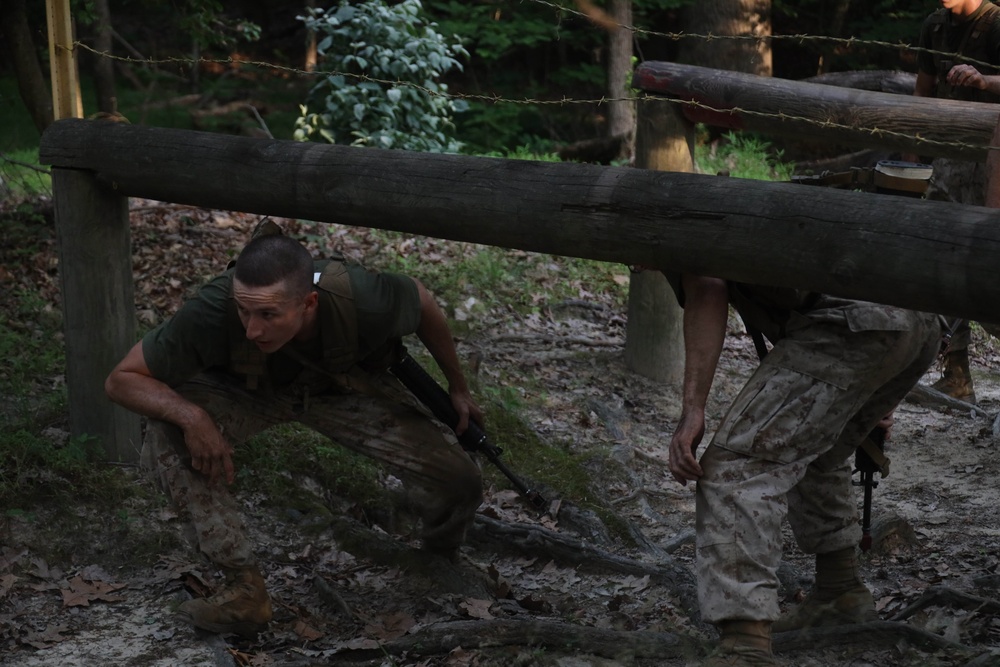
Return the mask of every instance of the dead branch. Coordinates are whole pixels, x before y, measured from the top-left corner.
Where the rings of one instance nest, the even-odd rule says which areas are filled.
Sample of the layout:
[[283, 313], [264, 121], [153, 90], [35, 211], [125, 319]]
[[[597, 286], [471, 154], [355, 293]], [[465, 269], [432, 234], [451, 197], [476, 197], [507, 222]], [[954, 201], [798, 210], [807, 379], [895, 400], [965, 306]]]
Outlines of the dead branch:
[[682, 609], [693, 619], [700, 619], [698, 608], [694, 576], [689, 569], [669, 558], [660, 558], [656, 564], [642, 562], [598, 549], [582, 541], [534, 525], [507, 523], [478, 514], [469, 535], [470, 540], [500, 551], [523, 553], [551, 558], [564, 565], [575, 565], [586, 571], [646, 576], [670, 587], [677, 596]]
[[596, 347], [621, 347], [624, 343], [619, 340], [584, 338], [584, 337], [559, 336], [544, 334], [502, 334], [491, 338], [496, 342], [534, 342], [534, 341], [564, 345], [580, 345]]
[[355, 613], [339, 593], [336, 588], [327, 582], [321, 575], [314, 572], [313, 580], [313, 584], [320, 598], [326, 606], [348, 618], [353, 619], [358, 618]]
[[963, 665], [962, 667], [995, 667], [1000, 661], [1000, 652], [996, 651], [986, 651]]
[[4, 153], [0, 152], [0, 160], [12, 164], [33, 170], [40, 173], [48, 175], [51, 174], [50, 169], [29, 163], [13, 159]]
[[967, 594], [948, 587], [936, 586], [929, 588], [914, 602], [896, 614], [891, 620], [896, 621], [901, 621], [909, 618], [926, 607], [933, 606], [949, 606], [991, 614], [1000, 614], [1000, 601]]
[[906, 623], [894, 621], [875, 621], [866, 623], [814, 628], [809, 630], [784, 632], [776, 634], [773, 639], [774, 650], [779, 653], [784, 653], [821, 648], [867, 645], [882, 647], [903, 641], [916, 645], [936, 649], [950, 649], [972, 654], [975, 650], [962, 644], [951, 641], [939, 635], [917, 628]]
[[908, 402], [925, 407], [954, 409], [963, 412], [971, 412], [979, 416], [989, 418], [989, 414], [980, 407], [954, 398], [925, 385], [918, 384], [908, 393], [905, 399]]
[[241, 111], [245, 111], [251, 114], [259, 114], [256, 108], [264, 106], [261, 102], [257, 102], [252, 100], [238, 100], [203, 109], [199, 109], [190, 111], [190, 115], [196, 123], [206, 118], [222, 116]]
[[[694, 641], [679, 634], [641, 631], [635, 632], [604, 629], [570, 624], [557, 621], [539, 620], [496, 619], [447, 622], [430, 625], [414, 633], [365, 652], [382, 651], [394, 655], [405, 653], [423, 655], [446, 654], [458, 646], [469, 649], [509, 646], [533, 646], [548, 647], [577, 654], [595, 655], [611, 659], [645, 658], [652, 659], [683, 658], [698, 652], [698, 646]], [[338, 653], [338, 657], [362, 657], [359, 651]]]

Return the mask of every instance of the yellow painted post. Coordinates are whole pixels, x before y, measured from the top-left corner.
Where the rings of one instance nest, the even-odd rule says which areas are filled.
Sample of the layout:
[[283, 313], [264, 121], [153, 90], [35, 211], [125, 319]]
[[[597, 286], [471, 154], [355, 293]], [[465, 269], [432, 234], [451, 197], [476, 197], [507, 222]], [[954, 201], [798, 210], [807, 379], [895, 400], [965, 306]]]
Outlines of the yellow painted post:
[[73, 35], [72, 16], [70, 9], [70, 0], [46, 0], [46, 5], [54, 120], [69, 118], [83, 118], [83, 112]]

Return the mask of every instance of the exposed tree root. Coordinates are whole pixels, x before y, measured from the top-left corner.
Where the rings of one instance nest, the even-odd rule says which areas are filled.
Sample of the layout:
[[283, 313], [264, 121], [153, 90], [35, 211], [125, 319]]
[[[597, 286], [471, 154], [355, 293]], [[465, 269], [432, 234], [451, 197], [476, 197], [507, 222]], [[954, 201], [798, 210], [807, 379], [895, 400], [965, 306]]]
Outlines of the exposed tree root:
[[901, 621], [909, 618], [920, 611], [930, 606], [949, 606], [991, 614], [1000, 614], [1000, 601], [971, 595], [946, 587], [931, 587], [924, 591], [920, 598], [896, 614], [891, 620], [896, 621]]
[[395, 655], [406, 654], [433, 655], [446, 654], [460, 646], [468, 650], [503, 647], [547, 647], [576, 654], [586, 654], [621, 660], [642, 658], [651, 659], [669, 659], [695, 655], [700, 651], [696, 643], [680, 635], [657, 632], [635, 632], [596, 628], [546, 620], [493, 619], [449, 622], [431, 625], [405, 637], [383, 644], [377, 649], [364, 649], [337, 653], [338, 659], [359, 660], [386, 654]]
[[656, 564], [641, 562], [599, 549], [579, 540], [534, 525], [505, 523], [479, 514], [470, 532], [470, 540], [499, 551], [524, 553], [549, 557], [564, 565], [576, 565], [587, 571], [605, 572], [644, 576], [649, 575], [653, 580], [669, 585], [677, 597], [683, 610], [693, 619], [699, 619], [694, 575], [688, 568], [668, 558], [660, 559]]
[[883, 647], [902, 641], [921, 647], [935, 649], [951, 649], [973, 654], [977, 650], [968, 646], [948, 640], [941, 636], [915, 627], [906, 623], [893, 621], [874, 621], [866, 623], [815, 628], [804, 631], [796, 631], [779, 633], [774, 636], [773, 643], [775, 651], [780, 653], [846, 646], [872, 645], [878, 647]]

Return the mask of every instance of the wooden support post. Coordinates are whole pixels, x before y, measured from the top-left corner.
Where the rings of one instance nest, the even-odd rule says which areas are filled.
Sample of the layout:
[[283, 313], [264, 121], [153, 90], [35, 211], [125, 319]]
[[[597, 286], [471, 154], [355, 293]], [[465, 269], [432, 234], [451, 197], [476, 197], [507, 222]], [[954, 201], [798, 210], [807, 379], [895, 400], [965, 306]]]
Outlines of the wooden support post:
[[138, 416], [112, 403], [104, 393], [104, 380], [112, 368], [135, 342], [135, 306], [127, 199], [98, 184], [95, 173], [83, 170], [52, 168], [55, 215], [59, 249], [59, 270], [62, 294], [67, 366], [66, 377], [69, 398], [70, 428], [73, 437], [90, 436], [100, 438], [110, 461], [137, 462], [141, 443], [140, 421]]
[[81, 118], [83, 114], [73, 33], [72, 18], [69, 0], [46, 0], [50, 66], [54, 118], [58, 120], [68, 118]]
[[1000, 120], [999, 120], [992, 134], [985, 163], [986, 167], [985, 206], [993, 208], [1000, 208]]
[[[653, 269], [632, 273], [630, 278], [625, 353], [625, 363], [630, 370], [664, 383], [679, 385], [683, 379], [684, 363], [683, 332], [683, 312], [663, 274]], [[694, 171], [693, 160], [694, 133], [692, 124], [685, 120], [676, 105], [663, 100], [643, 100], [638, 105], [635, 156], [635, 167], [647, 169], [690, 173]]]

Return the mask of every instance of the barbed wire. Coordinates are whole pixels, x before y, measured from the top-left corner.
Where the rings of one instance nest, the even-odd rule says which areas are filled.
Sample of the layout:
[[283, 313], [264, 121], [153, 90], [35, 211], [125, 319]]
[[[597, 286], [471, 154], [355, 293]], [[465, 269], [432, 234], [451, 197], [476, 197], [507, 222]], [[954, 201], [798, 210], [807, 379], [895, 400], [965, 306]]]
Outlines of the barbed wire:
[[[680, 41], [684, 39], [700, 39], [708, 42], [715, 41], [753, 41], [760, 42], [787, 41], [803, 43], [808, 42], [823, 42], [850, 47], [874, 47], [950, 57], [965, 63], [995, 68], [994, 64], [968, 57], [958, 53], [936, 50], [925, 47], [915, 46], [901, 41], [897, 42], [851, 37], [840, 37], [799, 33], [795, 34], [721, 35], [710, 33], [702, 33], [658, 31], [618, 22], [611, 17], [607, 17], [611, 22], [635, 35], [665, 38], [672, 41]], [[545, 0], [529, 0], [530, 2], [562, 11], [591, 21], [590, 17], [583, 11]]]
[[292, 74], [315, 77], [324, 76], [340, 76], [364, 82], [390, 86], [402, 86], [417, 90], [427, 95], [454, 100], [477, 101], [495, 104], [510, 104], [536, 106], [559, 105], [602, 105], [620, 102], [635, 102], [644, 101], [674, 103], [718, 114], [747, 116], [806, 124], [823, 129], [837, 129], [866, 133], [875, 137], [893, 137], [930, 146], [948, 147], [966, 150], [996, 150], [1000, 149], [986, 144], [939, 140], [923, 137], [918, 133], [907, 133], [880, 128], [851, 125], [780, 112], [766, 112], [740, 107], [718, 108], [695, 100], [645, 93], [615, 97], [603, 96], [599, 98], [571, 98], [563, 97], [559, 99], [515, 98], [503, 97], [495, 94], [453, 93], [434, 90], [414, 82], [384, 79], [360, 73], [333, 71], [309, 71], [274, 63], [229, 57], [223, 58], [191, 58], [171, 57], [152, 59], [139, 59], [128, 56], [120, 56], [96, 50], [80, 41], [73, 45], [99, 56], [126, 63], [150, 65], [177, 64], [192, 66], [201, 64], [251, 66]]

